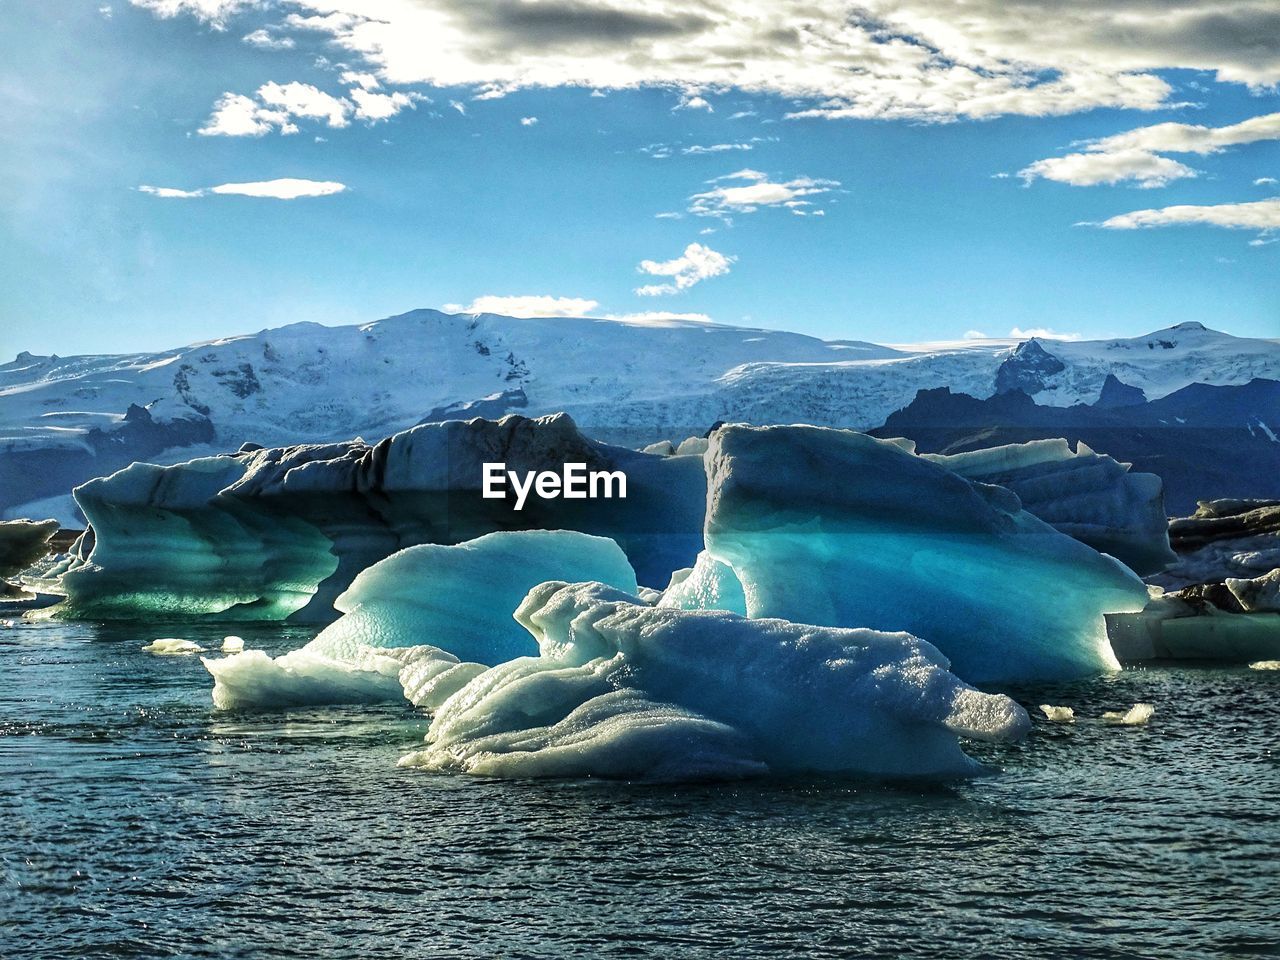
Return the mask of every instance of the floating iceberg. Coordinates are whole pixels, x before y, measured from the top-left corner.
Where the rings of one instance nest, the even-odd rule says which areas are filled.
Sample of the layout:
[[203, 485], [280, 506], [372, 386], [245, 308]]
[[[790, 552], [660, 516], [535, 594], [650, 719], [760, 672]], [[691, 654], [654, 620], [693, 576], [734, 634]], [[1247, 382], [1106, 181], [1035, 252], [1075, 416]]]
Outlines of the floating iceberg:
[[1240, 663], [1280, 657], [1280, 501], [1218, 500], [1200, 502], [1195, 515], [1170, 522], [1170, 539], [1179, 559], [1169, 569], [1151, 578], [1154, 596], [1141, 613], [1108, 617], [1113, 647], [1123, 663], [1158, 659], [1190, 659]]
[[[360, 442], [244, 450], [236, 455], [203, 458], [168, 467], [139, 464], [76, 488], [75, 495], [91, 524], [75, 558], [60, 579], [67, 598], [60, 615], [127, 619], [140, 615], [327, 622], [335, 617], [333, 602], [361, 571], [404, 547], [425, 543], [458, 544], [497, 530], [568, 529], [611, 538], [620, 545], [642, 583], [662, 587], [673, 570], [692, 564], [700, 547], [706, 483], [699, 457], [658, 457], [587, 440], [566, 415], [531, 419], [511, 415], [499, 421], [454, 421], [421, 425], [372, 445]], [[628, 479], [626, 500], [534, 499], [517, 512], [512, 501], [482, 497], [483, 463], [502, 462], [515, 471], [560, 470], [566, 462], [583, 462], [592, 470], [623, 470]]]
[[1128, 465], [1096, 453], [1081, 441], [1073, 452], [1065, 439], [1043, 439], [949, 455], [925, 454], [920, 455], [968, 479], [1004, 487], [1017, 494], [1023, 509], [1067, 535], [1120, 560], [1141, 576], [1159, 572], [1177, 559], [1170, 546], [1161, 479], [1156, 474], [1131, 472]]
[[172, 656], [191, 655], [196, 653], [203, 652], [204, 648], [192, 641], [182, 638], [159, 638], [140, 648], [145, 652], [161, 656]]
[[1104, 712], [1102, 720], [1116, 725], [1133, 726], [1145, 725], [1150, 719], [1154, 713], [1154, 705], [1143, 703], [1136, 703], [1126, 712], [1112, 711]]
[[50, 519], [41, 521], [19, 520], [0, 522], [0, 598], [24, 596], [24, 592], [19, 584], [12, 584], [8, 581], [46, 556], [50, 550], [49, 541], [59, 529], [58, 521]]
[[435, 712], [425, 749], [404, 757], [401, 764], [503, 777], [590, 776], [665, 779], [728, 778], [772, 772], [834, 772], [886, 776], [943, 776], [972, 774], [981, 768], [959, 748], [958, 737], [992, 740], [1017, 739], [1030, 728], [1029, 717], [1012, 699], [975, 690], [948, 672], [946, 659], [932, 646], [907, 634], [811, 626], [769, 619], [749, 620], [729, 613], [655, 608], [605, 585], [550, 583], [533, 589], [515, 615], [538, 641], [540, 653], [485, 670], [446, 698], [423, 703]]
[[[602, 582], [632, 594], [637, 591], [635, 573], [614, 541], [571, 531], [501, 531], [459, 545], [420, 545], [403, 550], [363, 571], [335, 603], [343, 615], [302, 648], [274, 658], [257, 649], [222, 659], [207, 658], [203, 661], [215, 679], [213, 702], [223, 708], [270, 708], [303, 704], [370, 702], [406, 698], [420, 706], [490, 665], [537, 653], [537, 643], [512, 615], [531, 589], [541, 583], [566, 577]], [[441, 687], [445, 668], [463, 666]]]
[[462, 660], [492, 665], [538, 652], [536, 643], [511, 615], [531, 589], [550, 580], [598, 581], [632, 594], [637, 592], [636, 576], [622, 550], [611, 540], [567, 530], [495, 532], [458, 545], [429, 544], [406, 548], [364, 570], [334, 604], [345, 615], [325, 629], [308, 647], [314, 651], [342, 659], [359, 647], [387, 648], [431, 644]]
[[754, 618], [778, 617], [800, 623], [906, 631], [935, 644], [950, 660], [955, 672], [969, 682], [1013, 681], [1071, 677], [1119, 667], [1107, 640], [1104, 613], [1140, 610], [1147, 600], [1146, 586], [1122, 564], [1065, 535], [1023, 510], [1017, 496], [1006, 489], [970, 481], [896, 443], [849, 431], [802, 426], [757, 428], [732, 424], [712, 432], [706, 461], [709, 483], [704, 556], [672, 593], [672, 606], [696, 606], [712, 594], [738, 599], [727, 572], [737, 577], [746, 614]]

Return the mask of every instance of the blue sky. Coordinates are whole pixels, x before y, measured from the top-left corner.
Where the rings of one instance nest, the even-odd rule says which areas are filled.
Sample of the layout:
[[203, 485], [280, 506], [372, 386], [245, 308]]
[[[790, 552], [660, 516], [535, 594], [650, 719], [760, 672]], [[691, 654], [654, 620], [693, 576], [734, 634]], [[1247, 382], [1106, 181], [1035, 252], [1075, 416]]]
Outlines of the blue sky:
[[1036, 329], [1089, 337], [1134, 334], [1192, 319], [1241, 335], [1280, 337], [1280, 45], [1255, 42], [1280, 33], [1274, 3], [1222, 0], [1217, 21], [1197, 21], [1194, 3], [1123, 0], [1109, 9], [1150, 23], [1117, 47], [1115, 25], [1099, 12], [1065, 14], [1040, 1], [970, 3], [960, 31], [953, 0], [878, 0], [813, 20], [803, 4], [577, 0], [332, 0], [115, 0], [91, 3], [8, 0], [0, 14], [0, 352], [79, 353], [156, 349], [300, 320], [350, 324], [425, 306], [617, 316], [669, 313], [839, 337], [896, 343]]

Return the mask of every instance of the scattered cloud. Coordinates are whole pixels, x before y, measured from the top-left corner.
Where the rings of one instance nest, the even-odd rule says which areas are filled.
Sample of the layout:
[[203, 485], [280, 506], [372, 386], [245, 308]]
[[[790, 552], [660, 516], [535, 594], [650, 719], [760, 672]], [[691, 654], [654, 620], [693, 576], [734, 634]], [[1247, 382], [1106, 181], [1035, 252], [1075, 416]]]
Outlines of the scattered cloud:
[[968, 340], [990, 339], [987, 334], [981, 331], [970, 329], [963, 334], [963, 339]]
[[160, 18], [171, 18], [186, 14], [192, 15], [220, 30], [225, 29], [227, 21], [231, 16], [250, 6], [254, 0], [131, 0], [132, 5], [148, 10]]
[[707, 145], [692, 145], [681, 148], [681, 153], [685, 155], [701, 155], [735, 151], [749, 151], [754, 149], [755, 143], [750, 141], [742, 142], [719, 143]]
[[269, 82], [259, 87], [253, 97], [227, 92], [215, 103], [211, 116], [198, 131], [203, 136], [262, 136], [274, 130], [286, 135], [299, 132], [297, 120], [314, 120], [333, 128], [345, 128], [353, 117], [371, 123], [389, 119], [407, 108], [414, 108], [418, 102], [430, 102], [420, 93], [396, 91], [391, 93], [374, 92], [380, 83], [372, 74], [347, 71], [340, 76], [344, 83], [355, 84], [348, 89], [349, 98], [334, 96], [312, 85], [299, 82], [280, 83]]
[[318, 181], [295, 178], [282, 178], [266, 181], [230, 183], [192, 190], [144, 185], [137, 187], [140, 192], [167, 199], [189, 199], [213, 195], [230, 195], [287, 200], [331, 195], [343, 192], [348, 188], [343, 183], [331, 181]]
[[683, 219], [683, 213], [672, 211], [664, 211], [655, 214], [655, 219], [667, 219], [678, 220]]
[[1197, 177], [1196, 170], [1177, 161], [1135, 148], [1107, 152], [1087, 152], [1040, 160], [1020, 170], [1018, 174], [1028, 186], [1038, 178], [1079, 186], [1132, 182], [1143, 188], [1157, 188], [1179, 179]]
[[465, 116], [467, 115], [467, 110], [466, 106], [463, 102], [456, 100], [451, 100], [449, 104], [451, 108], [457, 111], [460, 115]]
[[1134, 229], [1197, 224], [1234, 229], [1254, 229], [1262, 231], [1280, 229], [1280, 197], [1258, 201], [1212, 205], [1179, 205], [1135, 211], [1110, 218], [1102, 222], [1081, 224], [1109, 229]]
[[546, 295], [525, 295], [521, 296], [485, 295], [473, 299], [469, 305], [446, 304], [440, 309], [450, 313], [490, 313], [523, 318], [568, 317], [582, 317], [590, 315], [600, 304], [593, 299], [558, 297]]
[[296, 45], [293, 37], [283, 36], [277, 37], [265, 28], [260, 28], [242, 37], [243, 42], [259, 49], [270, 50], [274, 51], [291, 49]]
[[1175, 180], [1196, 177], [1199, 171], [1158, 153], [1215, 154], [1233, 146], [1268, 140], [1280, 140], [1280, 112], [1253, 117], [1235, 124], [1219, 127], [1170, 122], [1147, 126], [1083, 143], [1084, 151], [1057, 158], [1039, 160], [1023, 169], [1017, 174], [1029, 185], [1036, 177], [1080, 186], [1132, 182], [1143, 188], [1161, 187]]
[[420, 94], [397, 91], [389, 94], [380, 93], [357, 87], [350, 90], [350, 95], [355, 105], [355, 117], [372, 123], [389, 119], [405, 108], [416, 109], [416, 102], [429, 102], [428, 98]]
[[708, 112], [714, 112], [714, 108], [704, 97], [694, 94], [686, 93], [681, 96], [679, 101], [673, 109], [676, 110], [698, 110]]
[[[601, 91], [651, 86], [678, 90], [684, 110], [710, 107], [702, 91], [736, 89], [798, 101], [793, 117], [869, 117], [943, 120], [1004, 115], [1060, 115], [1103, 107], [1148, 110], [1172, 105], [1173, 88], [1160, 72], [1178, 69], [1212, 71], [1218, 80], [1262, 91], [1280, 83], [1280, 45], [1260, 40], [1280, 34], [1280, 10], [1272, 0], [1118, 0], [1108, 3], [1061, 4], [1053, 0], [969, 0], [958, 17], [956, 0], [843, 0], [822, 5], [806, 0], [776, 0], [744, 6], [732, 0], [704, 0], [686, 5], [659, 0], [563, 0], [466, 2], [462, 0], [381, 0], [373, 10], [368, 0], [291, 0], [290, 28], [322, 32], [334, 45], [367, 62], [386, 83], [472, 88], [477, 96], [502, 96], [520, 89], [572, 86]], [[132, 0], [161, 17], [189, 13], [219, 28], [249, 0]]]
[[1253, 186], [1266, 186], [1275, 185], [1280, 182], [1277, 178], [1271, 177], [1260, 177], [1253, 181]]
[[643, 260], [638, 267], [639, 272], [652, 276], [670, 278], [668, 283], [641, 286], [634, 291], [639, 296], [655, 296], [675, 294], [688, 289], [706, 279], [727, 274], [736, 258], [724, 255], [702, 244], [690, 243], [681, 256], [667, 261]]
[[535, 116], [527, 116], [520, 119], [520, 124], [527, 127], [535, 125], [539, 122], [539, 118]]
[[[708, 182], [724, 184], [691, 196], [688, 211], [696, 216], [708, 216], [727, 219], [734, 214], [746, 214], [755, 212], [761, 207], [787, 207], [794, 213], [807, 213], [804, 208], [812, 206], [813, 201], [806, 198], [825, 194], [840, 186], [840, 181], [800, 177], [782, 182], [771, 181], [769, 174], [746, 168]], [[734, 185], [731, 181], [745, 181], [744, 185]], [[813, 214], [822, 215], [816, 209]]]

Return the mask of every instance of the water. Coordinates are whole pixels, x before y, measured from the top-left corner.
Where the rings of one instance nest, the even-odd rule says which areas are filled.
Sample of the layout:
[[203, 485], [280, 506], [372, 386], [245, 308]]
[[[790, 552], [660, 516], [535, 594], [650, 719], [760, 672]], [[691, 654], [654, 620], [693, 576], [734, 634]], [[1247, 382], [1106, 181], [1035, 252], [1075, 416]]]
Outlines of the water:
[[[587, 782], [493, 782], [395, 768], [395, 760], [419, 741], [427, 725], [408, 705], [229, 715], [211, 710], [208, 674], [194, 657], [154, 657], [138, 649], [156, 637], [180, 635], [216, 648], [224, 630], [171, 625], [31, 624], [0, 631], [0, 957], [584, 957], [884, 956], [889, 957], [1181, 957], [1273, 955], [1280, 951], [1280, 672], [1180, 667], [1134, 670], [1113, 678], [1013, 692], [1025, 704], [1071, 704], [1081, 721], [1069, 726], [1042, 722], [1022, 745], [974, 748], [998, 773], [978, 781], [928, 787], [817, 780], [682, 786]], [[273, 653], [302, 644], [308, 631], [244, 626], [233, 631]], [[1156, 704], [1150, 725], [1123, 729], [1090, 719], [1140, 701]]]

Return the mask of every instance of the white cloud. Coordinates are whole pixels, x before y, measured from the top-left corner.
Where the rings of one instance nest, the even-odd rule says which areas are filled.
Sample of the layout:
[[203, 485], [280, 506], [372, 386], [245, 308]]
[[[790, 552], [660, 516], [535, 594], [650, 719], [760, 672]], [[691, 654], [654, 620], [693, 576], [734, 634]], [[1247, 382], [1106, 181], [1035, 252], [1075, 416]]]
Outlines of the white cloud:
[[635, 313], [617, 314], [606, 314], [604, 319], [630, 323], [646, 323], [658, 325], [671, 322], [683, 322], [687, 321], [705, 323], [713, 322], [709, 315], [702, 313], [686, 313], [666, 311], [644, 311]]
[[372, 123], [388, 119], [419, 102], [429, 102], [428, 98], [416, 92], [374, 92], [380, 82], [371, 74], [346, 71], [341, 74], [342, 81], [350, 84], [349, 99], [332, 95], [312, 85], [299, 82], [284, 83], [270, 82], [260, 86], [253, 97], [227, 92], [215, 103], [212, 115], [198, 133], [207, 136], [261, 136], [275, 130], [283, 134], [298, 133], [297, 120], [319, 121], [331, 128], [345, 128], [352, 117]]
[[[386, 83], [475, 88], [478, 94], [500, 96], [519, 89], [571, 86], [600, 90], [658, 86], [680, 91], [687, 109], [707, 103], [700, 91], [738, 90], [800, 101], [795, 116], [951, 119], [1005, 114], [1056, 115], [1102, 107], [1149, 109], [1169, 105], [1173, 88], [1156, 72], [1180, 68], [1215, 72], [1219, 81], [1246, 84], [1259, 91], [1280, 82], [1280, 45], [1263, 41], [1280, 33], [1280, 11], [1272, 0], [1132, 0], [1065, 4], [1057, 0], [969, 0], [960, 12], [957, 0], [774, 0], [744, 4], [738, 0], [700, 0], [689, 5], [653, 0], [541, 0], [537, 3], [503, 0], [294, 0], [289, 26], [318, 31], [375, 69]], [[187, 11], [218, 25], [243, 4], [240, 0], [133, 0], [164, 17]]]
[[348, 188], [343, 183], [331, 181], [317, 181], [295, 178], [282, 178], [267, 181], [228, 183], [192, 190], [144, 185], [137, 187], [140, 192], [167, 199], [187, 199], [215, 195], [230, 195], [287, 200], [333, 195], [344, 191]]
[[1025, 339], [1033, 338], [1069, 341], [1077, 341], [1082, 339], [1082, 333], [1060, 333], [1047, 328], [1037, 328], [1023, 329], [1016, 326], [1010, 330], [1008, 335], [1010, 338]]
[[373, 92], [360, 87], [354, 87], [348, 92], [355, 104], [355, 116], [371, 123], [391, 118], [406, 108], [415, 108], [417, 102], [427, 100], [424, 96], [414, 93], [395, 92], [388, 94]]
[[187, 199], [200, 197], [205, 195], [204, 189], [186, 190], [176, 188], [152, 186], [143, 184], [137, 188], [140, 192], [167, 199]]
[[970, 329], [963, 334], [963, 339], [968, 340], [989, 339], [988, 335], [981, 331]]
[[1236, 124], [1218, 127], [1169, 122], [1144, 127], [1084, 142], [1085, 152], [1037, 161], [1018, 172], [1027, 184], [1039, 177], [1079, 186], [1120, 183], [1131, 181], [1144, 188], [1161, 187], [1175, 180], [1197, 176], [1196, 170], [1170, 158], [1159, 156], [1158, 152], [1206, 155], [1220, 152], [1230, 147], [1259, 141], [1280, 139], [1280, 112], [1253, 117]]
[[699, 216], [712, 216], [727, 219], [730, 215], [753, 213], [761, 207], [789, 207], [794, 211], [813, 202], [802, 198], [825, 194], [840, 186], [839, 181], [801, 177], [782, 182], [773, 182], [766, 173], [747, 168], [716, 179], [710, 183], [739, 180], [748, 181], [746, 185], [718, 186], [690, 197], [689, 212]]
[[520, 119], [520, 124], [525, 127], [536, 125], [539, 121], [538, 117], [534, 116], [527, 116]]
[[720, 143], [708, 145], [691, 145], [681, 149], [681, 153], [687, 155], [699, 155], [735, 151], [749, 151], [755, 148], [753, 142], [734, 142], [732, 143]]
[[678, 110], [699, 110], [709, 112], [714, 112], [714, 107], [702, 96], [685, 93], [673, 109]]
[[676, 220], [683, 219], [683, 214], [675, 211], [665, 211], [655, 214], [655, 219], [669, 219]]
[[1131, 149], [1177, 153], [1211, 154], [1219, 152], [1229, 147], [1261, 141], [1280, 139], [1280, 112], [1252, 117], [1238, 123], [1218, 128], [1205, 126], [1171, 122], [1143, 127], [1088, 142], [1091, 151], [1111, 151]]
[[224, 29], [229, 17], [252, 4], [254, 0], [131, 0], [133, 5], [145, 9], [162, 18], [170, 18], [185, 14], [189, 14], [209, 23], [217, 29]]
[[460, 101], [456, 100], [451, 100], [449, 105], [461, 115], [466, 116], [467, 112], [466, 105]]
[[340, 83], [357, 86], [367, 91], [377, 90], [381, 84], [376, 76], [370, 73], [346, 70], [339, 75]]
[[706, 279], [727, 274], [736, 258], [724, 255], [702, 244], [690, 243], [681, 256], [667, 261], [643, 260], [637, 269], [646, 275], [671, 278], [669, 283], [643, 286], [635, 290], [636, 295], [653, 296], [673, 294], [686, 290]]
[[1253, 181], [1253, 186], [1266, 186], [1275, 185], [1280, 182], [1275, 177], [1260, 177]]
[[1139, 210], [1113, 217], [1096, 224], [1082, 224], [1112, 229], [1133, 229], [1196, 224], [1235, 229], [1271, 230], [1280, 228], [1280, 197], [1258, 201], [1215, 205], [1177, 205], [1154, 209]]
[[346, 126], [353, 108], [349, 101], [331, 95], [312, 85], [294, 81], [283, 84], [268, 82], [259, 88], [257, 94], [260, 100], [268, 106], [294, 117], [325, 120], [330, 127], [339, 128]]
[[276, 37], [265, 28], [260, 28], [242, 37], [243, 42], [260, 49], [269, 50], [281, 50], [292, 49], [295, 45], [294, 39], [287, 36]]
[[1087, 186], [1133, 182], [1143, 188], [1163, 187], [1174, 180], [1197, 177], [1197, 170], [1176, 161], [1134, 147], [1110, 152], [1073, 153], [1062, 157], [1039, 160], [1017, 172], [1028, 186], [1036, 177], [1077, 186]]
[[484, 295], [474, 299], [466, 306], [458, 304], [444, 304], [441, 309], [450, 313], [492, 313], [520, 318], [575, 317], [587, 316], [599, 306], [599, 302], [593, 299], [557, 297], [546, 295], [503, 296], [499, 295]]

